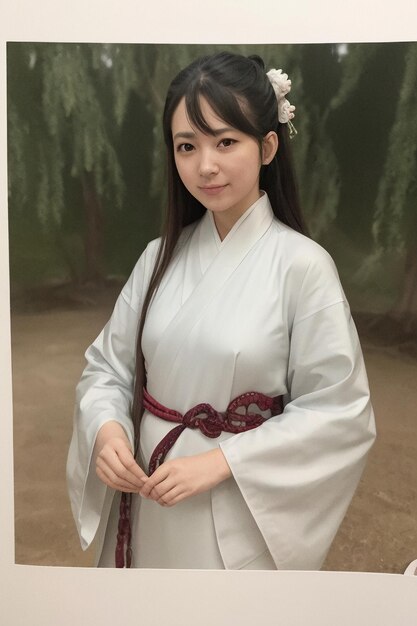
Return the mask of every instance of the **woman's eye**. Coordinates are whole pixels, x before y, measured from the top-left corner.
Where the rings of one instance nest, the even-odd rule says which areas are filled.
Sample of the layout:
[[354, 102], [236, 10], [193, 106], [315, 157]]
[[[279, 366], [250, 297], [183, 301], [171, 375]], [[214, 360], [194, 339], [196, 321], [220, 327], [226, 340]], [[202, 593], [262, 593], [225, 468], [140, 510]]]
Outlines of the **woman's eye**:
[[219, 145], [221, 145], [224, 147], [228, 147], [236, 143], [236, 140], [230, 138], [226, 138], [222, 140]]
[[177, 151], [182, 152], [189, 152], [193, 150], [193, 145], [188, 143], [184, 143], [179, 145], [178, 144]]

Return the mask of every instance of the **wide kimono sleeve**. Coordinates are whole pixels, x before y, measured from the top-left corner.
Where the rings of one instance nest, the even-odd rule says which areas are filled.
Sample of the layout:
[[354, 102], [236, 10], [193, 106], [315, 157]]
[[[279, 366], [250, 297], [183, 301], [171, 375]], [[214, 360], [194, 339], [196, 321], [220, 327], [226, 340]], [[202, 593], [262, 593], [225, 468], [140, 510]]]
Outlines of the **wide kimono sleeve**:
[[293, 569], [318, 569], [323, 561], [350, 502], [363, 470], [366, 456], [375, 438], [374, 418], [370, 400], [368, 383], [357, 333], [332, 260], [324, 251], [315, 252], [301, 280], [296, 279], [300, 268], [294, 270], [292, 295], [288, 299], [288, 330], [290, 337], [287, 376], [288, 393], [282, 415], [273, 416], [256, 429], [233, 436], [220, 444], [239, 488], [261, 532], [278, 568]]
[[72, 511], [80, 538], [82, 548], [86, 549], [94, 538], [100, 522], [106, 497], [109, 501], [115, 493], [98, 479], [92, 460], [94, 445], [98, 431], [107, 421], [116, 421], [124, 428], [133, 450], [133, 425], [130, 415], [134, 382], [137, 327], [146, 284], [150, 274], [155, 246], [150, 244], [140, 258], [117, 300], [112, 316], [98, 337], [85, 353], [87, 364], [76, 389], [76, 404], [74, 413], [73, 432], [67, 463], [67, 481]]

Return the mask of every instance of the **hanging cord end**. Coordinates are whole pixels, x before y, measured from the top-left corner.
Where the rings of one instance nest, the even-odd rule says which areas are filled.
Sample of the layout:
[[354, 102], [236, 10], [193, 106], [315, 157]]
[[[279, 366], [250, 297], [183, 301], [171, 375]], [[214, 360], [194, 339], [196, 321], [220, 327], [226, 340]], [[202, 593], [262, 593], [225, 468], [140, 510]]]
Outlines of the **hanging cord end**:
[[293, 139], [298, 133], [293, 123], [292, 123], [290, 119], [287, 124], [288, 124], [289, 135], [290, 139]]
[[132, 551], [131, 546], [131, 532], [130, 515], [132, 499], [132, 493], [122, 493], [120, 503], [118, 529], [117, 539], [115, 553], [115, 564], [116, 568], [130, 568], [131, 564]]

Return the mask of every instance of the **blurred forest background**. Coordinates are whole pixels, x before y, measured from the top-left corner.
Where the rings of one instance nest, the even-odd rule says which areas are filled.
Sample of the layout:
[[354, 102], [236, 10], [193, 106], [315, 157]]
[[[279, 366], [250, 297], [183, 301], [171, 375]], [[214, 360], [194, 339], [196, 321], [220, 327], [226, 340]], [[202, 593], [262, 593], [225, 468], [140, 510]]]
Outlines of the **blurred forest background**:
[[334, 257], [361, 335], [377, 420], [378, 436], [360, 486], [325, 564], [325, 569], [400, 572], [417, 556], [416, 412], [417, 340], [417, 43], [272, 45], [242, 46], [9, 43], [7, 51], [10, 278], [11, 282], [14, 425], [16, 562], [49, 565], [92, 565], [92, 552], [81, 553], [65, 489], [65, 462], [72, 429], [71, 418], [75, 387], [84, 366], [83, 353], [108, 319], [119, 290], [148, 241], [158, 235], [165, 202], [165, 155], [162, 143], [161, 118], [167, 86], [174, 75], [196, 57], [222, 49], [263, 56], [267, 68], [283, 68], [292, 80], [291, 102], [297, 106], [295, 122], [298, 133], [292, 144], [296, 161], [302, 204], [312, 234]]
[[381, 44], [219, 46], [197, 45], [142, 45], [9, 43], [8, 50], [9, 182], [10, 266], [13, 299], [43, 286], [53, 288], [57, 297], [79, 298], [83, 290], [100, 287], [113, 277], [127, 277], [146, 243], [157, 235], [165, 202], [164, 181], [165, 160], [160, 123], [166, 89], [172, 76], [197, 56], [227, 48], [246, 54], [257, 53], [264, 57], [267, 67], [283, 67], [292, 80], [298, 134], [293, 143], [303, 206], [312, 234], [334, 256], [354, 310], [386, 315], [401, 322], [402, 331], [408, 335], [417, 329], [417, 180], [417, 43]]

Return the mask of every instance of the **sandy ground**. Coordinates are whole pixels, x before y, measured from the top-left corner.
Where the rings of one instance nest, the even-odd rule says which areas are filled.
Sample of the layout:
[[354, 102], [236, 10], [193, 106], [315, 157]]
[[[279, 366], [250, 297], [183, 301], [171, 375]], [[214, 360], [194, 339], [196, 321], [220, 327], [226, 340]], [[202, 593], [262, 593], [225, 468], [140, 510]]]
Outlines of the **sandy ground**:
[[[84, 365], [83, 352], [105, 323], [111, 309], [111, 294], [98, 307], [36, 313], [14, 314], [12, 324], [14, 418], [16, 563], [45, 565], [88, 566], [92, 564], [93, 550], [82, 553], [68, 503], [65, 482], [65, 467], [67, 451], [72, 429], [72, 410], [75, 386]], [[395, 349], [373, 345], [362, 339], [378, 426], [378, 437], [359, 487], [326, 561], [324, 569], [402, 573], [409, 562], [417, 557], [417, 360], [402, 354]]]

